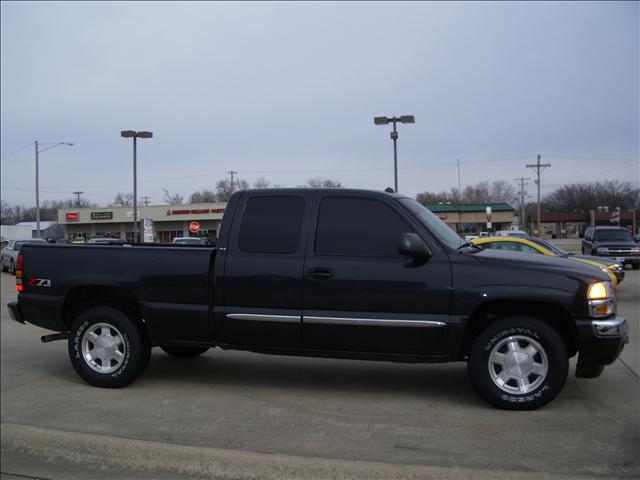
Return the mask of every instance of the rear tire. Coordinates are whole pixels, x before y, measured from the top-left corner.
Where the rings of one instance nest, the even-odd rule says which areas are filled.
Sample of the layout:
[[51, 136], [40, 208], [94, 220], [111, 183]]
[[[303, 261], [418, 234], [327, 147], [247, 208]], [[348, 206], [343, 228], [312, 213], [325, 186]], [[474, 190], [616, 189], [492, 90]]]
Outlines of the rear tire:
[[632, 265], [632, 269], [635, 270], [639, 270], [640, 268], [640, 264], [636, 263]]
[[174, 346], [161, 346], [161, 349], [170, 355], [175, 357], [182, 358], [193, 358], [199, 356], [209, 350], [209, 347], [196, 347]]
[[9, 272], [10, 274], [15, 276], [15, 271], [16, 273], [14, 261], [12, 259], [11, 262]]
[[2, 272], [6, 272], [8, 271], [8, 267], [5, 266], [3, 258], [1, 261], [2, 267]]
[[535, 318], [517, 315], [507, 317], [487, 326], [474, 340], [468, 360], [468, 371], [473, 385], [481, 396], [490, 403], [500, 408], [514, 410], [530, 410], [542, 407], [558, 395], [566, 380], [568, 372], [568, 357], [564, 343], [556, 331], [548, 325]]
[[146, 334], [127, 313], [112, 307], [101, 306], [88, 309], [75, 320], [71, 328], [68, 344], [69, 357], [74, 368], [81, 378], [91, 385], [108, 388], [122, 387], [132, 382], [142, 374], [148, 365], [151, 347]]

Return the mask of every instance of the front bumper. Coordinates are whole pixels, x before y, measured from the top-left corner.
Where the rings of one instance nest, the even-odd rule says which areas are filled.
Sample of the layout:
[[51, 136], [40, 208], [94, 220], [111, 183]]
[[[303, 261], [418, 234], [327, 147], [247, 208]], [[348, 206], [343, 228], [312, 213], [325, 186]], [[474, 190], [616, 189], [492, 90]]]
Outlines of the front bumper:
[[11, 302], [6, 306], [8, 306], [10, 317], [17, 322], [24, 324], [25, 322], [24, 318], [20, 309], [18, 302]]
[[628, 325], [625, 319], [619, 315], [604, 319], [576, 319], [579, 345], [579, 353], [575, 376], [585, 378], [593, 378], [598, 376], [602, 373], [604, 366], [613, 363], [619, 356], [628, 340]]

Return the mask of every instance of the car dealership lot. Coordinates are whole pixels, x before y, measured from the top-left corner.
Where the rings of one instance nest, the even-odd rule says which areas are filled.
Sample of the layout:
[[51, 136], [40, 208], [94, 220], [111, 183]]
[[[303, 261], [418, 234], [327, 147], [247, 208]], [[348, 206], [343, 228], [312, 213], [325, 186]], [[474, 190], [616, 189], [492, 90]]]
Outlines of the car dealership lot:
[[631, 341], [618, 361], [606, 368], [600, 379], [574, 379], [575, 358], [567, 384], [557, 399], [539, 411], [513, 412], [496, 410], [484, 402], [470, 386], [465, 364], [421, 365], [266, 356], [251, 353], [214, 350], [195, 360], [176, 360], [155, 348], [148, 370], [138, 381], [125, 389], [109, 390], [89, 387], [74, 372], [67, 357], [65, 341], [41, 344], [38, 337], [46, 331], [10, 320], [5, 304], [15, 298], [13, 276], [2, 273], [1, 348], [2, 478], [24, 475], [41, 478], [173, 478], [180, 476], [235, 478], [347, 478], [469, 478], [552, 478], [575, 477], [637, 478], [640, 474], [637, 453], [640, 449], [640, 351], [639, 346], [640, 272], [628, 270], [619, 292], [619, 312], [629, 320]]

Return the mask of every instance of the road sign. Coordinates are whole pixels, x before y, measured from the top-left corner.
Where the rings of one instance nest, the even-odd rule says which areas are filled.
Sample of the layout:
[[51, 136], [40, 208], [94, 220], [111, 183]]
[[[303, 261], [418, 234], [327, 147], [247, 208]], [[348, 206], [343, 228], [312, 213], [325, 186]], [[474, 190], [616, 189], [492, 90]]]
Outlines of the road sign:
[[189, 224], [189, 230], [191, 233], [195, 233], [199, 232], [200, 228], [200, 224], [198, 222], [194, 221]]

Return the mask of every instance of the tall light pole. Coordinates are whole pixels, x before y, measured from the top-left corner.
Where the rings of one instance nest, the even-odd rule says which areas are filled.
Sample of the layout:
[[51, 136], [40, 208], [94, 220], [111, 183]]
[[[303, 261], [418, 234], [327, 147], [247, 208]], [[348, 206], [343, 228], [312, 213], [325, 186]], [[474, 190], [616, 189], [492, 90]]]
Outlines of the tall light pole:
[[[73, 146], [73, 143], [68, 142], [46, 143], [40, 143], [36, 140], [34, 143], [35, 147], [35, 183], [36, 205], [36, 238], [40, 238], [41, 234], [40, 223], [39, 194], [39, 154], [45, 151], [56, 147], [62, 145]], [[41, 149], [38, 148], [43, 145], [49, 145], [45, 148]]]
[[392, 122], [393, 126], [393, 131], [389, 133], [392, 140], [393, 140], [394, 152], [394, 178], [395, 192], [398, 193], [398, 185], [397, 162], [397, 145], [398, 133], [396, 127], [396, 123], [404, 123], [411, 124], [415, 123], [415, 117], [412, 115], [405, 115], [398, 117], [374, 117], [374, 125], [386, 125]]
[[134, 217], [133, 221], [134, 225], [134, 242], [139, 242], [138, 235], [137, 208], [137, 138], [152, 138], [153, 136], [152, 132], [146, 131], [140, 131], [126, 130], [121, 132], [121, 137], [126, 138], [133, 138], [133, 207]]

